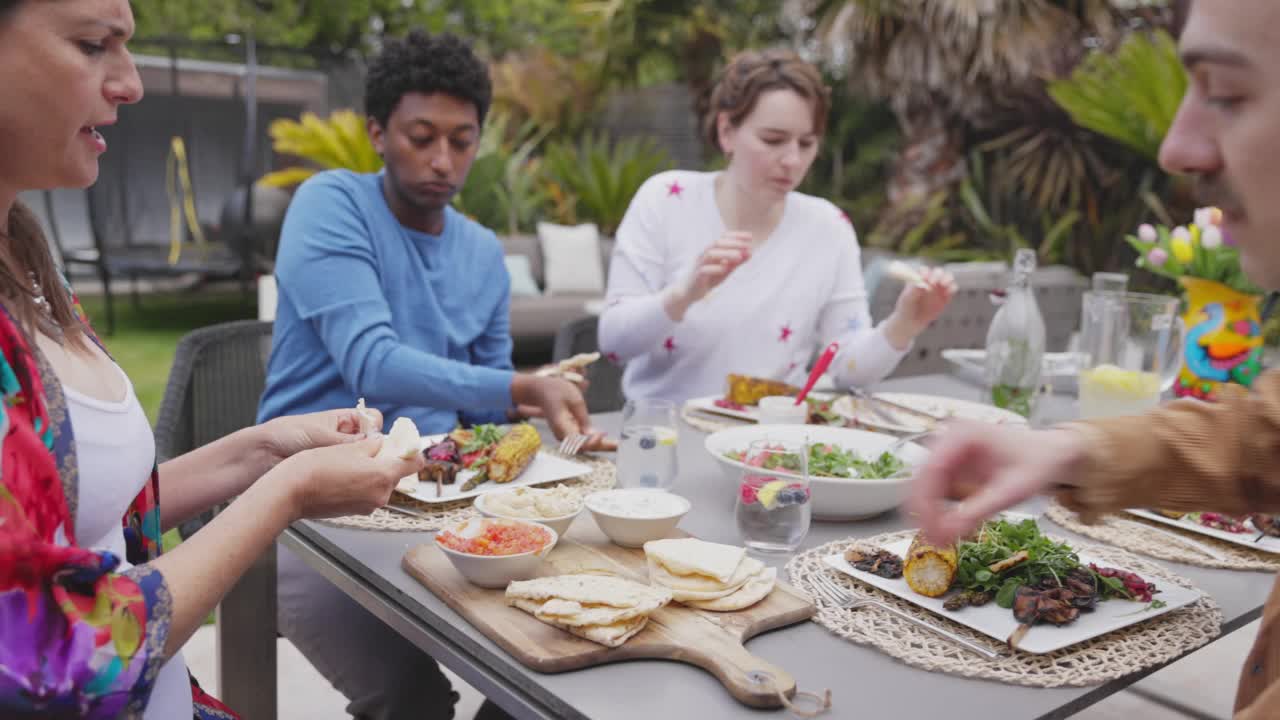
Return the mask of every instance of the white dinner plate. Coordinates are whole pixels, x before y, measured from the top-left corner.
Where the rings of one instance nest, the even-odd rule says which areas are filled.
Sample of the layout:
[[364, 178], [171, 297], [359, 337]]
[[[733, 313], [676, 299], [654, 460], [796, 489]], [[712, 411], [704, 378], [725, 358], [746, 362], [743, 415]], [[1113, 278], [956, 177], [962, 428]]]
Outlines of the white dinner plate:
[[[902, 393], [875, 393], [874, 397], [922, 411], [946, 419], [970, 420], [995, 424], [1026, 424], [1026, 419], [1016, 413], [986, 404], [933, 395]], [[875, 405], [881, 412], [871, 409], [862, 401], [849, 396], [841, 396], [832, 406], [832, 411], [868, 429], [900, 434], [916, 433], [931, 429], [936, 423], [919, 415], [895, 409], [882, 403]]]
[[1156, 522], [1264, 552], [1280, 554], [1280, 538], [1265, 536], [1259, 539], [1260, 533], [1256, 530], [1251, 522], [1245, 524], [1253, 531], [1246, 533], [1232, 533], [1228, 531], [1209, 527], [1190, 520], [1169, 518], [1152, 511], [1141, 509], [1127, 509], [1130, 514]]
[[[1032, 654], [1046, 654], [1133, 625], [1161, 616], [1195, 602], [1201, 596], [1198, 591], [1167, 582], [1155, 581], [1159, 592], [1153, 597], [1166, 604], [1159, 608], [1149, 608], [1147, 603], [1114, 599], [1098, 603], [1093, 612], [1082, 612], [1076, 620], [1062, 627], [1041, 622], [1030, 629], [1019, 644], [1019, 649]], [[840, 553], [823, 558], [827, 565], [881, 590], [1002, 642], [1006, 640], [1018, 626], [1011, 609], [1002, 608], [993, 601], [981, 607], [968, 607], [955, 612], [944, 610], [943, 605], [946, 598], [930, 598], [914, 593], [903, 578], [889, 579], [855, 569]], [[905, 556], [911, 542], [909, 537], [882, 548], [901, 557]], [[1091, 561], [1087, 555], [1079, 554], [1081, 564], [1088, 565]], [[1102, 567], [1108, 563], [1096, 561]]]
[[[396, 491], [425, 503], [440, 503], [472, 498], [493, 490], [544, 484], [579, 477], [590, 472], [589, 466], [539, 450], [533, 461], [516, 479], [508, 483], [498, 484], [491, 481], [484, 483], [464, 493], [460, 488], [476, 473], [466, 470], [459, 472], [453, 484], [442, 486], [443, 493], [437, 497], [435, 483], [420, 483], [413, 492]], [[448, 435], [437, 435], [422, 437], [423, 450], [443, 440]]]

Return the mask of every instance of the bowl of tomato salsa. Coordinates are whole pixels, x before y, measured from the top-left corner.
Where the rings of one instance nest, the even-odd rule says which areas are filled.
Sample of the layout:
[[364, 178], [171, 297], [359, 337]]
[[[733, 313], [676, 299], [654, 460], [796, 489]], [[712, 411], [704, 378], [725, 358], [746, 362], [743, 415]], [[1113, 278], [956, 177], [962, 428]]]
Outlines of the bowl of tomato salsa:
[[435, 542], [464, 577], [475, 585], [488, 588], [505, 588], [511, 581], [531, 579], [536, 575], [542, 560], [558, 542], [558, 534], [551, 528], [540, 523], [513, 519], [476, 518], [442, 529], [435, 535]]

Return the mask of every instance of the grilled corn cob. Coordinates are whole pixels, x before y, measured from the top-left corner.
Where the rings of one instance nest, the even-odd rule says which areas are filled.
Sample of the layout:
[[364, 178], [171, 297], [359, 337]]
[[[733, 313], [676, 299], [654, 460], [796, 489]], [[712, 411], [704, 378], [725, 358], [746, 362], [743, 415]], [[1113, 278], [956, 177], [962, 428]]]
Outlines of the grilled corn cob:
[[488, 477], [496, 483], [506, 483], [515, 479], [531, 463], [542, 443], [539, 433], [531, 424], [520, 424], [512, 427], [496, 445], [488, 462]]
[[756, 405], [762, 398], [770, 396], [792, 396], [797, 394], [801, 389], [779, 381], [747, 376], [730, 374], [728, 378], [728, 391], [726, 399], [731, 402], [743, 405]]
[[916, 592], [927, 597], [939, 597], [948, 591], [955, 577], [958, 561], [955, 545], [937, 546], [929, 544], [917, 534], [909, 548], [904, 561], [904, 577], [909, 586]]

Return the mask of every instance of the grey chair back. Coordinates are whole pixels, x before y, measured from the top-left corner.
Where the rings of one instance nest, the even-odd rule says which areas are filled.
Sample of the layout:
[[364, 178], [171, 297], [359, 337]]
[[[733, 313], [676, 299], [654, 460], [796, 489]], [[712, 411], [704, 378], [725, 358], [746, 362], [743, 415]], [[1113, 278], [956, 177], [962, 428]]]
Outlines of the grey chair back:
[[[603, 358], [587, 368], [585, 375], [590, 384], [585, 397], [590, 413], [612, 412], [621, 410], [624, 404], [621, 382], [623, 368]], [[553, 351], [553, 361], [559, 361], [581, 353], [599, 352], [597, 331], [598, 327], [598, 316], [586, 316], [564, 323], [556, 334]]]
[[[991, 291], [1007, 288], [1009, 271], [984, 263], [969, 265], [963, 264], [947, 267], [955, 276], [958, 288], [952, 302], [935, 323], [918, 336], [910, 352], [890, 377], [906, 377], [947, 371], [949, 366], [940, 353], [947, 349], [982, 349], [985, 345], [986, 335], [996, 310], [990, 299]], [[1046, 351], [1064, 351], [1080, 322], [1081, 296], [1088, 282], [1074, 270], [1059, 265], [1036, 270], [1032, 283], [1046, 326]], [[879, 280], [870, 303], [872, 316], [877, 323], [891, 314], [902, 287], [901, 281], [886, 277]]]
[[255, 423], [259, 400], [265, 386], [266, 363], [271, 349], [272, 322], [246, 320], [219, 324], [195, 330], [180, 339], [159, 411], [155, 429], [158, 457], [163, 461], [190, 451]]

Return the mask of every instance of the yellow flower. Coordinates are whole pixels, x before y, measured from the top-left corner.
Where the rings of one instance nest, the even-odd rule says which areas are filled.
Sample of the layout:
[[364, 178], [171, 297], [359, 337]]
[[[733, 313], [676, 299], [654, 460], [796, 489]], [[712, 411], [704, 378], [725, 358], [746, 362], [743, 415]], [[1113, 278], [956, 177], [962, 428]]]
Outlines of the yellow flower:
[[1191, 262], [1193, 258], [1194, 252], [1192, 245], [1189, 239], [1178, 238], [1171, 241], [1171, 248], [1173, 256], [1182, 264], [1187, 264]]

